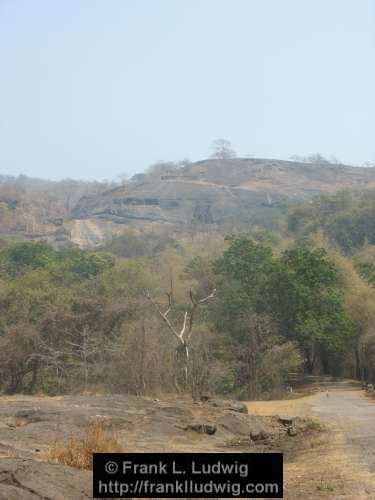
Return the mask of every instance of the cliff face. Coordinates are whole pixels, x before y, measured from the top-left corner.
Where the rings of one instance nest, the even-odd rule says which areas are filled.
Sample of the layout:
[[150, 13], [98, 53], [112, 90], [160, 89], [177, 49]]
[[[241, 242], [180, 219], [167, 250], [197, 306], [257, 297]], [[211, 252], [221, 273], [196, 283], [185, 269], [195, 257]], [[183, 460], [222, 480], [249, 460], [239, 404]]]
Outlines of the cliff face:
[[191, 164], [175, 171], [156, 175], [151, 174], [142, 176], [140, 180], [134, 181], [106, 192], [99, 196], [82, 198], [72, 212], [73, 219], [88, 219], [128, 225], [139, 228], [165, 224], [183, 229], [200, 228], [212, 226], [223, 229], [248, 227], [252, 225], [265, 225], [271, 227], [286, 204], [308, 199], [315, 195], [335, 192], [342, 189], [363, 189], [375, 187], [375, 169], [350, 167], [338, 165], [314, 165], [274, 160], [256, 159], [232, 159], [230, 160], [208, 160]]
[[[252, 226], [276, 227], [286, 206], [319, 194], [336, 192], [343, 189], [375, 189], [375, 168], [365, 168], [326, 164], [322, 165], [263, 159], [237, 159], [226, 160], [207, 160], [189, 164], [181, 168], [139, 175], [125, 185], [101, 191], [88, 196], [82, 196], [72, 208], [61, 207], [57, 204], [50, 203], [51, 215], [44, 206], [43, 218], [34, 217], [37, 230], [19, 231], [24, 237], [37, 238], [44, 237], [53, 242], [60, 241], [61, 245], [72, 243], [84, 247], [92, 247], [101, 243], [126, 226], [142, 229], [168, 227], [177, 232], [206, 230], [210, 228], [226, 231], [237, 229], [248, 229]], [[3, 225], [0, 219], [0, 231], [4, 233]]]

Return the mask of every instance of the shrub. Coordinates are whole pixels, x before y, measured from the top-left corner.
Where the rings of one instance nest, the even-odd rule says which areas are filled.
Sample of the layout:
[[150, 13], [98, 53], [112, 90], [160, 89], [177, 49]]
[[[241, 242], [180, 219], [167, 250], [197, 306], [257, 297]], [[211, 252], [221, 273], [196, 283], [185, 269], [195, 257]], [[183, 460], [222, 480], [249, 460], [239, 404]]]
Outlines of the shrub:
[[48, 459], [53, 462], [81, 469], [92, 469], [93, 453], [114, 452], [119, 452], [123, 451], [115, 436], [106, 427], [104, 421], [97, 421], [88, 425], [82, 437], [72, 435], [67, 443], [57, 443], [48, 451]]

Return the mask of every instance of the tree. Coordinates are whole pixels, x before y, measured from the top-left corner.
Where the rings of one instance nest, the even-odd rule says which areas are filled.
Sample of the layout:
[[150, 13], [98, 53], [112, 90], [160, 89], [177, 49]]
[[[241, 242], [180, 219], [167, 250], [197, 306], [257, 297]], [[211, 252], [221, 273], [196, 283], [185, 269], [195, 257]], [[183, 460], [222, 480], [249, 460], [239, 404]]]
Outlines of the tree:
[[128, 184], [129, 182], [129, 174], [125, 172], [122, 172], [124, 173], [120, 173], [117, 177], [118, 179], [118, 183], [122, 186], [124, 186]]
[[[192, 290], [189, 293], [190, 302], [191, 302], [190, 310], [185, 310], [183, 318], [183, 323], [181, 329], [176, 328], [171, 321], [168, 316], [175, 305], [173, 282], [171, 282], [171, 289], [166, 294], [168, 298], [168, 307], [163, 311], [157, 303], [153, 299], [147, 290], [145, 294], [146, 297], [156, 309], [164, 323], [177, 341], [176, 354], [177, 363], [181, 360], [181, 364], [183, 364], [184, 380], [185, 387], [188, 383], [189, 370], [190, 362], [190, 345], [193, 332], [194, 322], [199, 308], [215, 296], [216, 289], [213, 289], [209, 295], [201, 299], [196, 298]], [[175, 386], [178, 388], [178, 381]]]
[[12, 244], [0, 252], [0, 266], [1, 270], [10, 276], [14, 277], [34, 269], [43, 268], [49, 265], [57, 256], [57, 252], [50, 246], [41, 242], [19, 242]]
[[181, 166], [181, 164], [177, 162], [169, 161], [163, 161], [161, 160], [151, 165], [147, 168], [147, 174], [153, 176], [159, 176], [171, 174], [176, 174]]
[[374, 277], [372, 264], [361, 261], [355, 262], [350, 258], [344, 256], [335, 250], [330, 249], [330, 255], [341, 272], [344, 282], [345, 303], [353, 325], [353, 332], [348, 355], [347, 366], [350, 370], [348, 375], [363, 381], [374, 381], [374, 370], [375, 322], [375, 302]]
[[212, 158], [223, 159], [228, 159], [236, 157], [236, 152], [232, 149], [230, 140], [223, 139], [221, 138], [222, 139], [217, 139], [213, 141], [211, 148], [213, 152], [211, 156]]
[[319, 153], [314, 153], [308, 156], [308, 159], [309, 163], [316, 164], [327, 164], [325, 165], [331, 164], [331, 162], [328, 158], [324, 157], [321, 153], [317, 152]]
[[214, 320], [217, 328], [226, 329], [234, 337], [245, 339], [249, 313], [266, 315], [277, 325], [277, 334], [287, 341], [296, 342], [305, 355], [306, 369], [311, 373], [319, 359], [324, 364], [326, 357], [343, 351], [347, 346], [347, 340], [351, 333], [351, 322], [345, 310], [339, 272], [324, 250], [299, 247], [284, 251], [280, 257], [275, 257], [271, 248], [255, 242], [248, 237], [238, 236], [231, 239], [230, 246], [221, 259], [217, 259], [214, 268], [223, 277], [217, 279], [220, 292], [215, 305]]
[[225, 292], [220, 294], [224, 301], [221, 305], [223, 311], [227, 311], [229, 306], [224, 304], [230, 302], [232, 308], [235, 306], [242, 310], [250, 308], [257, 312], [264, 312], [267, 296], [268, 283], [273, 271], [272, 270], [275, 264], [272, 249], [269, 247], [256, 242], [251, 238], [247, 236], [233, 236], [225, 238], [230, 242], [229, 248], [224, 252], [223, 256], [214, 262], [214, 270], [222, 278], [219, 282], [219, 287]]
[[16, 325], [8, 328], [0, 337], [0, 376], [1, 384], [7, 393], [12, 394], [24, 388], [23, 383], [28, 374], [32, 374], [31, 380], [29, 380], [28, 389], [32, 391], [35, 386], [38, 369], [38, 333], [32, 326], [26, 325]]
[[[266, 390], [270, 393], [281, 390], [290, 372], [297, 370], [302, 362], [297, 343], [291, 339], [286, 339], [280, 334], [281, 330], [271, 304], [274, 283], [273, 278], [278, 268], [278, 259], [274, 256], [271, 248], [256, 242], [248, 236], [229, 237], [230, 245], [221, 258], [213, 262], [219, 291], [217, 299], [211, 308], [211, 317], [216, 329], [220, 333], [221, 342], [217, 343], [215, 355], [222, 362], [223, 366], [229, 365], [230, 369], [227, 373], [225, 385], [239, 396], [249, 398], [257, 397]], [[232, 374], [230, 383], [228, 384], [228, 374]], [[276, 363], [272, 371], [269, 366]], [[284, 363], [279, 361], [284, 357]]]
[[319, 153], [314, 153], [307, 156], [294, 155], [290, 156], [290, 160], [297, 162], [316, 164], [324, 164], [326, 165], [331, 164], [335, 164], [337, 165], [342, 163], [336, 158], [337, 157], [331, 156], [329, 160], [328, 158]]
[[280, 332], [286, 339], [296, 341], [304, 352], [307, 370], [311, 373], [319, 359], [323, 365], [323, 369], [327, 369], [326, 360], [336, 354], [344, 351], [348, 346], [348, 341], [352, 332], [350, 319], [345, 309], [343, 292], [340, 274], [335, 264], [328, 256], [323, 248], [311, 249], [298, 246], [290, 250], [283, 252], [274, 273], [269, 287], [270, 291], [270, 301], [269, 306], [280, 328]]

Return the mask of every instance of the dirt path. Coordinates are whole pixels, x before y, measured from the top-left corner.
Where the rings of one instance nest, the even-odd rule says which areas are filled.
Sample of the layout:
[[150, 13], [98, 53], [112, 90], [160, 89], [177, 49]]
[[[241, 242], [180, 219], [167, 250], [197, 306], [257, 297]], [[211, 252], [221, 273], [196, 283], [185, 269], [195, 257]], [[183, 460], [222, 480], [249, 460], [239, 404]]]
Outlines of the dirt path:
[[341, 499], [375, 499], [375, 400], [368, 399], [361, 390], [352, 388], [344, 383], [329, 389], [328, 396], [326, 390], [303, 398], [291, 400], [249, 403], [249, 412], [259, 415], [294, 415], [315, 418], [328, 429], [319, 438], [307, 443], [307, 448], [285, 463], [286, 498], [291, 499], [303, 498], [312, 499], [328, 498], [332, 500]]
[[83, 219], [81, 220], [75, 220], [72, 227], [70, 237], [72, 242], [76, 244], [81, 248], [89, 248], [97, 245], [103, 242], [105, 238], [103, 233], [98, 225], [95, 221], [88, 219]]

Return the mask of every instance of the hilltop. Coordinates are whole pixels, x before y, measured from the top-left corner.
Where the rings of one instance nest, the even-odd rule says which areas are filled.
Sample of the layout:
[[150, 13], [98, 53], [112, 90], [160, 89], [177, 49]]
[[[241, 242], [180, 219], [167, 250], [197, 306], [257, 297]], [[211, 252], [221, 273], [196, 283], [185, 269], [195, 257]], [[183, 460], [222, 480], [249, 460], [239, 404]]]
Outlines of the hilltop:
[[311, 164], [293, 161], [249, 158], [210, 159], [178, 166], [169, 163], [158, 165], [145, 174], [137, 174], [129, 181], [121, 185], [107, 185], [100, 183], [81, 183], [65, 186], [65, 190], [57, 189], [58, 183], [49, 182], [45, 188], [39, 183], [38, 190], [23, 188], [22, 194], [12, 196], [10, 192], [11, 181], [2, 182], [0, 192], [0, 234], [32, 239], [43, 239], [58, 245], [76, 244], [81, 247], [94, 247], [106, 241], [125, 227], [157, 231], [162, 227], [177, 234], [215, 230], [222, 231], [244, 230], [256, 227], [279, 228], [287, 207], [324, 193], [333, 193], [345, 189], [363, 190], [375, 188], [375, 169], [334, 164]]

